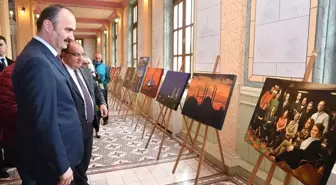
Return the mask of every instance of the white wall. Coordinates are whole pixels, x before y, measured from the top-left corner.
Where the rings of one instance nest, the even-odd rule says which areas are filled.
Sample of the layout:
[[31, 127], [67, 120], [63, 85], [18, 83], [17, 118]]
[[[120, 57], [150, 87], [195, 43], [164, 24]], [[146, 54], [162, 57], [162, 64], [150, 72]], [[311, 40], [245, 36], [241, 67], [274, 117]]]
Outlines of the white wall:
[[84, 51], [89, 58], [92, 59], [94, 58], [94, 54], [96, 53], [96, 48], [97, 46], [96, 39], [92, 38], [93, 39], [89, 38], [85, 38], [84, 40], [83, 38], [83, 45]]
[[[195, 72], [212, 72], [216, 59], [217, 55], [220, 55], [220, 39], [221, 41], [220, 35], [221, 29], [220, 31], [221, 25], [221, 4], [220, 0], [206, 0], [208, 1], [200, 0], [196, 0], [195, 20], [194, 21], [195, 29], [194, 33], [196, 34], [194, 38], [196, 38], [195, 43], [196, 52], [195, 57]], [[217, 69], [219, 72], [219, 65]]]
[[152, 57], [151, 61], [152, 60], [153, 67], [157, 66], [157, 62], [160, 60], [159, 66], [158, 67], [162, 67], [163, 69], [163, 47], [164, 21], [164, 14], [163, 16], [164, 8], [164, 1], [160, 0], [152, 0]]

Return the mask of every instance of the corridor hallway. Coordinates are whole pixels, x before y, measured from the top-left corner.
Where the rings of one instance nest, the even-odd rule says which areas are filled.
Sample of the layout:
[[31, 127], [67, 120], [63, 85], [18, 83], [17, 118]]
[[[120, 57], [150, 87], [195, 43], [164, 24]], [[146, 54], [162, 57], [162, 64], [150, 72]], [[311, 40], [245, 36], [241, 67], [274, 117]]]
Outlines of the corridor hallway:
[[[109, 125], [101, 126], [100, 131], [101, 139], [94, 138], [93, 148], [91, 162], [88, 170], [90, 185], [148, 185], [181, 184], [181, 185], [194, 184], [198, 163], [199, 156], [186, 150], [185, 151], [176, 171], [175, 174], [172, 174], [173, 167], [180, 149], [180, 145], [176, 140], [166, 137], [163, 147], [161, 155], [159, 160], [156, 159], [161, 140], [162, 132], [158, 131], [155, 132], [147, 149], [145, 147], [153, 125], [147, 124], [146, 130], [144, 138], [141, 140], [144, 119], [140, 119], [140, 123], [136, 131], [134, 131], [135, 121], [132, 128], [132, 119], [136, 120], [138, 115], [128, 115], [125, 122], [117, 113], [110, 111]], [[239, 185], [244, 184], [244, 181], [238, 177], [229, 177], [224, 175], [222, 171], [206, 160], [201, 169], [199, 184], [202, 185], [214, 184], [219, 185]], [[11, 169], [7, 171], [10, 173], [12, 180], [8, 181], [1, 181], [0, 184], [13, 185], [20, 184], [21, 182], [15, 169]]]

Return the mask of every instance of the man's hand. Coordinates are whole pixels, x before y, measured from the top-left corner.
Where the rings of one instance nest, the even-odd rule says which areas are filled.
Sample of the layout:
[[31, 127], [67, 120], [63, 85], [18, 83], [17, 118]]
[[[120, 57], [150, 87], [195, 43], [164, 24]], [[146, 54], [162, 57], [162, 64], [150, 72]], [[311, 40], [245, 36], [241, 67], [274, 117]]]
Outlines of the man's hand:
[[103, 117], [107, 117], [108, 115], [108, 110], [105, 104], [101, 104], [103, 105], [100, 105], [100, 110], [102, 118]]
[[70, 167], [69, 169], [68, 167], [68, 169], [64, 174], [60, 176], [60, 182], [59, 180], [58, 185], [69, 185], [73, 179], [73, 172]]

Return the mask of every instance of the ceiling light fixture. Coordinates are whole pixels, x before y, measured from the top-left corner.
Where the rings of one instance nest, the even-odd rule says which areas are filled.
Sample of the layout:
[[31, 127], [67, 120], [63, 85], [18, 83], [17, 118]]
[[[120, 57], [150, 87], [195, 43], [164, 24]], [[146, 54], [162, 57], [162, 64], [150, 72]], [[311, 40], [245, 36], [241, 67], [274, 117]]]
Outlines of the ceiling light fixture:
[[104, 34], [107, 34], [107, 32], [108, 31], [104, 30]]
[[13, 16], [14, 13], [11, 9], [9, 12], [10, 16]]
[[117, 23], [119, 22], [119, 18], [118, 17], [114, 20], [116, 24]]
[[35, 16], [37, 19], [41, 16], [40, 15], [39, 13], [36, 13]]

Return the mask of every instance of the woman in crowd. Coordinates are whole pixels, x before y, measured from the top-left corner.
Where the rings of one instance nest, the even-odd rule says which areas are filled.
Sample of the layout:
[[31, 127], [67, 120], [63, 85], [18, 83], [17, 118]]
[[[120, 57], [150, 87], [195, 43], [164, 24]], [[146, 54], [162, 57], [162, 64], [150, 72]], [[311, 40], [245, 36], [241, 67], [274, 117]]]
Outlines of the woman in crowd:
[[323, 124], [318, 123], [314, 125], [311, 131], [310, 136], [309, 138], [303, 141], [302, 142], [299, 148], [292, 145], [286, 148], [288, 149], [287, 150], [275, 157], [271, 157], [277, 162], [284, 161], [288, 164], [291, 169], [295, 169], [299, 167], [302, 160], [311, 161], [315, 161], [321, 159], [320, 155], [322, 147], [321, 144], [321, 139], [323, 132], [324, 128]]
[[290, 146], [293, 145], [294, 147], [298, 147], [300, 146], [302, 141], [307, 139], [310, 135], [311, 130], [314, 125], [314, 120], [311, 118], [309, 118], [306, 123], [304, 129], [303, 129], [299, 132], [296, 135], [296, 139], [293, 141], [288, 140], [284, 140], [275, 150], [272, 150], [271, 155], [272, 155], [276, 156], [280, 154], [284, 151]]

